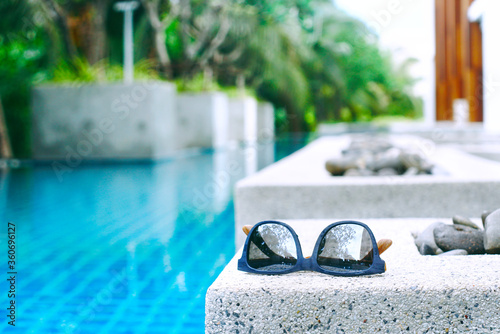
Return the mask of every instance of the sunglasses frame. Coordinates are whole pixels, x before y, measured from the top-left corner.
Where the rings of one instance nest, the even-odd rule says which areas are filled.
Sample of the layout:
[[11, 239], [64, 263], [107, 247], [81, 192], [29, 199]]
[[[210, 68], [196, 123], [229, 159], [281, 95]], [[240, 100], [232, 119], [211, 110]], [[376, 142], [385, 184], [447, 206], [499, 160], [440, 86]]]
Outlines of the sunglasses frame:
[[[238, 261], [238, 270], [251, 273], [268, 275], [285, 274], [300, 271], [314, 271], [330, 275], [339, 276], [356, 276], [377, 274], [385, 272], [385, 262], [380, 257], [376, 241], [372, 231], [367, 225], [361, 222], [348, 220], [335, 222], [329, 225], [322, 231], [317, 240], [312, 255], [308, 258], [304, 258], [298, 237], [293, 228], [282, 222], [269, 220], [267, 221], [262, 221], [254, 225], [248, 234], [245, 242], [241, 258]], [[345, 224], [358, 225], [365, 228], [368, 232], [372, 241], [373, 259], [373, 263], [368, 269], [350, 272], [342, 271], [337, 272], [321, 268], [317, 261], [318, 250], [322, 239], [329, 230], [336, 226]], [[289, 269], [278, 271], [268, 271], [256, 269], [249, 266], [248, 261], [248, 248], [250, 243], [250, 239], [255, 229], [264, 224], [277, 224], [283, 226], [288, 229], [293, 237], [296, 246], [297, 256], [297, 263]]]

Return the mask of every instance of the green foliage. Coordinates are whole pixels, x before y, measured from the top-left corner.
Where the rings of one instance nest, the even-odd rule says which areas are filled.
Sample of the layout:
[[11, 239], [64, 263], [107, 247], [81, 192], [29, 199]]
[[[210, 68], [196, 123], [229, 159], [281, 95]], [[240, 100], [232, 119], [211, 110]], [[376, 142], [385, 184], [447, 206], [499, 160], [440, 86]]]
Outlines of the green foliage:
[[421, 113], [422, 102], [411, 94], [411, 90], [414, 80], [407, 74], [413, 59], [395, 68], [389, 55], [381, 51], [376, 38], [364, 24], [337, 10], [330, 1], [310, 0], [280, 1], [252, 0], [244, 3], [253, 10], [246, 9], [251, 17], [239, 16], [240, 25], [251, 27], [246, 29], [232, 30], [220, 52], [230, 54], [233, 50], [243, 47], [242, 56], [232, 64], [219, 65], [217, 76], [219, 82], [227, 84], [233, 82], [238, 74], [244, 74], [248, 85], [255, 87], [259, 97], [271, 101], [276, 107], [286, 109], [288, 130], [299, 131], [314, 129], [317, 122], [332, 121], [369, 121], [380, 115], [403, 115], [407, 117], [418, 117]]
[[180, 92], [195, 92], [193, 93], [216, 91], [220, 91], [221, 89], [220, 85], [216, 82], [212, 80], [207, 80], [201, 72], [190, 79], [183, 79], [183, 78], [175, 80], [175, 84], [177, 85], [177, 90]]
[[22, 2], [8, 0], [0, 2], [0, 12], [7, 13], [0, 22], [0, 98], [4, 109], [7, 126], [14, 156], [18, 158], [27, 158], [31, 156], [30, 131], [30, 88], [32, 84], [43, 81], [47, 75], [46, 65], [47, 37], [42, 29], [36, 26], [30, 18], [32, 14], [28, 6]]
[[251, 89], [247, 88], [243, 89], [243, 90], [233, 86], [222, 86], [215, 81], [211, 80], [207, 81], [207, 80], [201, 73], [190, 79], [178, 79], [174, 81], [177, 87], [177, 91], [180, 92], [198, 93], [207, 92], [212, 92], [216, 91], [225, 93], [229, 97], [238, 97], [247, 96], [257, 98], [256, 92]]
[[289, 130], [289, 122], [286, 110], [285, 111], [283, 108], [279, 108], [275, 110], [275, 124], [277, 132], [280, 133], [288, 132]]
[[[84, 58], [77, 58], [72, 61], [62, 61], [54, 68], [50, 82], [56, 83], [75, 84], [75, 85], [99, 82], [114, 82], [123, 80], [123, 70], [122, 66], [114, 64], [110, 66], [107, 61], [101, 61], [93, 65], [89, 64]], [[155, 66], [154, 62], [147, 60], [141, 60], [134, 65], [134, 79], [138, 81], [145, 80], [157, 80], [160, 78], [154, 68]]]
[[174, 62], [178, 63], [182, 63], [184, 47], [181, 37], [180, 38], [181, 32], [180, 21], [177, 19], [172, 22], [172, 23], [166, 30], [166, 43], [168, 52], [170, 57]]
[[379, 115], [404, 115], [409, 116], [419, 114], [420, 102], [411, 95], [411, 87], [414, 82], [409, 76], [407, 70], [412, 61], [407, 62], [399, 68], [394, 68], [390, 56], [382, 52], [378, 46], [376, 37], [371, 34], [363, 24], [330, 7], [322, 12], [322, 34], [313, 40], [312, 47], [314, 51], [313, 57], [307, 60], [307, 72], [309, 76], [313, 93], [313, 102], [316, 107], [316, 116], [319, 121], [369, 121]]
[[239, 88], [232, 86], [220, 86], [220, 90], [224, 93], [229, 97], [253, 97], [257, 99], [259, 99], [258, 98], [255, 91], [250, 88], [244, 88], [243, 90]]

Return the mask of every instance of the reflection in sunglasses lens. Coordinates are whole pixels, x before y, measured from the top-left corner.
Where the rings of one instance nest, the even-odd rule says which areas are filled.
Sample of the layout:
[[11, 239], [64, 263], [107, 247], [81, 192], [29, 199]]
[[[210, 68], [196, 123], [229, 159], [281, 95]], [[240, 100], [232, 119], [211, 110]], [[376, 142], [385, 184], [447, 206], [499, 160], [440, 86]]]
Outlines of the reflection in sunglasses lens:
[[322, 269], [334, 272], [343, 272], [362, 271], [370, 268], [373, 262], [373, 246], [372, 241], [368, 232], [364, 227], [356, 224], [342, 224], [333, 227], [326, 233], [320, 243], [317, 260], [318, 264]]
[[252, 233], [250, 237], [250, 241], [247, 254], [247, 261], [249, 266], [255, 269], [272, 272], [273, 271], [284, 271], [292, 268], [297, 262], [297, 251], [295, 242], [292, 234], [287, 228], [282, 225], [271, 223], [258, 226]]

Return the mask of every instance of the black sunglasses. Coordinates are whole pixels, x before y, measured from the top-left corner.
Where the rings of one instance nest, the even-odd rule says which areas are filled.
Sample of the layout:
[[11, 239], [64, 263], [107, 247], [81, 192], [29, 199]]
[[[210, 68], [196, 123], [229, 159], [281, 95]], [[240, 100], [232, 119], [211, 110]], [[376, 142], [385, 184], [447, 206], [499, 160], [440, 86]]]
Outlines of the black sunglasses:
[[354, 221], [342, 221], [331, 224], [322, 231], [317, 240], [311, 257], [304, 258], [297, 235], [289, 225], [276, 221], [262, 221], [252, 227], [246, 239], [242, 255], [238, 262], [238, 270], [258, 274], [285, 274], [303, 270], [317, 271], [325, 274], [343, 276], [354, 276], [376, 274], [385, 272], [385, 262], [380, 258], [379, 251], [374, 235], [368, 226], [360, 222]]

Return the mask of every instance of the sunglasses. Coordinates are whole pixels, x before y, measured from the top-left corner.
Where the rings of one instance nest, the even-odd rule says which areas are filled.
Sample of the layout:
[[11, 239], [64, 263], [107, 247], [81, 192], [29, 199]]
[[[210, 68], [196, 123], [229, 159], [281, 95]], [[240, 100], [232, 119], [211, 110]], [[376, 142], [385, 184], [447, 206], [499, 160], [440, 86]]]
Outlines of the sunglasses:
[[243, 230], [247, 235], [242, 255], [238, 262], [238, 270], [258, 274], [286, 274], [303, 270], [317, 271], [325, 274], [341, 276], [354, 276], [378, 274], [386, 271], [385, 263], [379, 255], [391, 246], [392, 241], [388, 239], [382, 239], [377, 243], [373, 234], [369, 227], [363, 223], [355, 221], [342, 221], [331, 224], [322, 231], [317, 240], [311, 257], [304, 258], [297, 235], [289, 225], [276, 221], [262, 221], [253, 226], [244, 226]]

